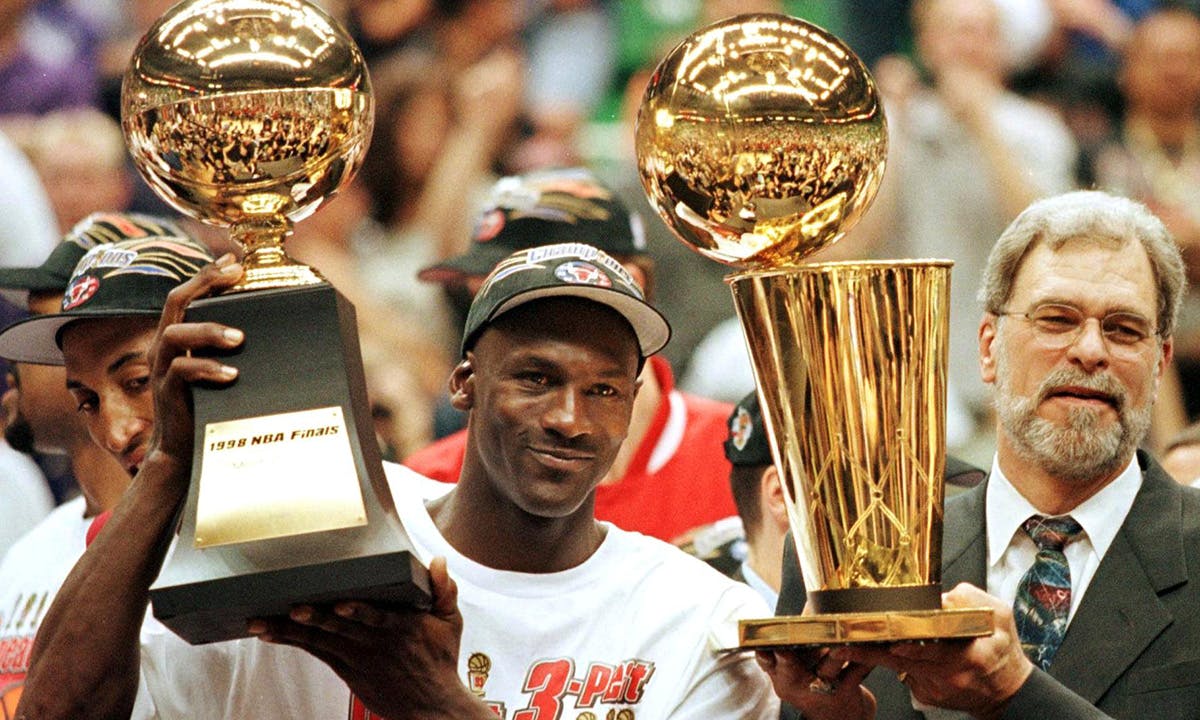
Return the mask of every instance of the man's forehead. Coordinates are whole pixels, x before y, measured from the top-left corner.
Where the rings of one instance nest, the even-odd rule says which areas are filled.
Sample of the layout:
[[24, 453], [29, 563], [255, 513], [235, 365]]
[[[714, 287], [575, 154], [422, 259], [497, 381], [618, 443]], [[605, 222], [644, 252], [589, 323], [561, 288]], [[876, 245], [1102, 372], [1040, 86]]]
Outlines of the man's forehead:
[[495, 349], [504, 355], [515, 359], [534, 354], [538, 349], [564, 345], [599, 350], [617, 360], [622, 360], [627, 356], [635, 365], [640, 357], [636, 337], [628, 322], [616, 311], [603, 305], [578, 298], [547, 298], [528, 303], [507, 313], [486, 326], [477, 343], [476, 348], [490, 335], [507, 340], [503, 349]]
[[89, 318], [70, 323], [63, 328], [60, 336], [65, 363], [69, 372], [80, 372], [102, 369], [110, 358], [133, 352], [145, 352], [153, 338], [158, 320], [152, 317], [122, 317], [118, 318]]
[[1119, 304], [1141, 306], [1150, 311], [1155, 310], [1157, 287], [1150, 259], [1142, 244], [1134, 240], [1101, 240], [1089, 238], [1073, 238], [1054, 248], [1042, 242], [1031, 248], [1022, 261], [1015, 277], [1010, 300], [1044, 301], [1049, 299], [1079, 303], [1115, 302]]

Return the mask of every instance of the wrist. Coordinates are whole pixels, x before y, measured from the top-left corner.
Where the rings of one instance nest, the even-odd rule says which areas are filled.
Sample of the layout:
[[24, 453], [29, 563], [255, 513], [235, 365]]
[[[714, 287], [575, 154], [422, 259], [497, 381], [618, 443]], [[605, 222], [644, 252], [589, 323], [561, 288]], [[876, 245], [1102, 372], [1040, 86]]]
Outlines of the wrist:
[[186, 461], [155, 447], [148, 452], [138, 470], [135, 486], [160, 495], [169, 495], [177, 501], [186, 494], [190, 479], [191, 467], [190, 458]]

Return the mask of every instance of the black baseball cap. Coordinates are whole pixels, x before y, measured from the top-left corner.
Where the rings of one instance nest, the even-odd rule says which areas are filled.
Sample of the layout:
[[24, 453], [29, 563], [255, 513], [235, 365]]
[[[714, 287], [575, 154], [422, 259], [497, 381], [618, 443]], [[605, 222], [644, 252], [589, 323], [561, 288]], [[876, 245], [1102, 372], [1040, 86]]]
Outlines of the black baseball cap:
[[750, 393], [737, 403], [728, 420], [728, 434], [723, 446], [726, 458], [735, 466], [750, 466], [771, 465], [773, 461], [756, 390]]
[[0, 332], [0, 357], [18, 362], [59, 365], [64, 363], [58, 336], [65, 325], [80, 319], [144, 316], [155, 317], [160, 315], [169, 292], [214, 259], [204, 246], [184, 235], [169, 234], [148, 236], [119, 242], [98, 244], [89, 249], [77, 263], [64, 290], [60, 313], [32, 317], [12, 324]]
[[647, 302], [635, 281], [620, 263], [603, 251], [583, 243], [563, 243], [523, 249], [509, 255], [500, 261], [485, 279], [468, 312], [462, 347], [463, 354], [472, 347], [486, 326], [504, 314], [531, 301], [551, 297], [579, 297], [603, 304], [615, 310], [630, 324], [638, 340], [641, 356], [645, 358], [662, 349], [670, 338], [670, 327], [665, 318]]
[[0, 288], [9, 290], [62, 292], [70, 281], [75, 266], [88, 250], [100, 244], [144, 237], [187, 237], [186, 233], [174, 223], [167, 219], [133, 213], [99, 212], [88, 216], [72, 227], [40, 266], [0, 268]]
[[470, 247], [466, 252], [420, 270], [417, 277], [426, 282], [455, 283], [470, 276], [485, 276], [502, 260], [516, 250], [545, 245], [574, 242], [590, 245], [611, 255], [622, 257], [647, 254], [646, 243], [640, 217], [631, 213], [613, 191], [603, 184], [587, 169], [575, 167], [545, 170], [501, 178], [493, 185], [484, 209], [477, 218]]

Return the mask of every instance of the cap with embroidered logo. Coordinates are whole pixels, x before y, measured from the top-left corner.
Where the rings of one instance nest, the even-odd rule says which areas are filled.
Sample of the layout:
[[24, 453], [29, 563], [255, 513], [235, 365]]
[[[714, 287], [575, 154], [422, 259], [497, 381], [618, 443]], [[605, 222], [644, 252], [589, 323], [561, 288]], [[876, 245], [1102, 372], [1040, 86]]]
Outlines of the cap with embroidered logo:
[[159, 315], [171, 290], [195, 274], [214, 259], [205, 247], [175, 229], [163, 228], [170, 234], [153, 235], [93, 246], [79, 260], [65, 287], [60, 313], [40, 315], [17, 322], [0, 331], [0, 357], [19, 362], [59, 365], [64, 363], [59, 341], [61, 331], [68, 323], [87, 318], [109, 318]]
[[563, 243], [519, 250], [500, 261], [484, 281], [469, 310], [464, 332], [462, 353], [470, 349], [486, 326], [504, 314], [531, 301], [549, 297], [579, 297], [606, 305], [620, 314], [634, 330], [643, 359], [661, 350], [670, 338], [670, 327], [664, 317], [646, 302], [637, 284], [621, 264], [606, 253], [592, 246], [580, 243]]
[[604, 185], [588, 169], [575, 167], [544, 170], [502, 178], [493, 185], [487, 203], [477, 219], [470, 246], [467, 252], [419, 270], [418, 279], [429, 282], [452, 283], [469, 277], [486, 275], [503, 259], [515, 250], [567, 242], [584, 243], [616, 256], [646, 255], [647, 251], [640, 216], [630, 212], [613, 191]]
[[729, 417], [727, 438], [724, 443], [724, 452], [727, 459], [735, 466], [748, 466], [771, 465], [773, 460], [761, 413], [757, 391], [750, 393], [737, 404]]
[[39, 267], [12, 267], [0, 268], [0, 289], [26, 291], [63, 291], [69, 282], [76, 265], [86, 252], [97, 245], [141, 237], [159, 237], [166, 236], [187, 237], [186, 233], [170, 220], [146, 215], [132, 213], [98, 212], [88, 216], [72, 227]]

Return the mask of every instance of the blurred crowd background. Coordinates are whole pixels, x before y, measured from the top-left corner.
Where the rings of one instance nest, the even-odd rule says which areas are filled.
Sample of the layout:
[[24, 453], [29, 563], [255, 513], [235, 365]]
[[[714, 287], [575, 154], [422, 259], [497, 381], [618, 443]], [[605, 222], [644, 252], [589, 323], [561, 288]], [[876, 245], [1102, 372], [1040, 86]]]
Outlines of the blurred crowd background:
[[[671, 237], [644, 197], [634, 163], [633, 126], [642, 90], [657, 60], [692, 30], [748, 10], [784, 12], [821, 25], [842, 38], [871, 67], [884, 98], [891, 134], [888, 171], [879, 197], [864, 221], [825, 257], [948, 257], [956, 261], [952, 312], [950, 450], [987, 467], [991, 460], [989, 405], [976, 368], [977, 271], [1002, 228], [1033, 198], [1075, 187], [1101, 187], [1147, 202], [1173, 230], [1194, 275], [1200, 274], [1200, 26], [1194, 4], [1138, 0], [916, 0], [818, 0], [779, 2], [667, 0], [326, 0], [321, 4], [349, 27], [369, 62], [376, 98], [375, 132], [365, 165], [351, 186], [296, 229], [288, 251], [329, 277], [358, 307], [370, 390], [380, 434], [390, 458], [400, 460], [455, 425], [438, 404], [455, 357], [466, 292], [417, 281], [418, 269], [466, 250], [480, 201], [496, 177], [546, 167], [586, 164], [641, 213], [657, 273], [654, 300], [675, 328], [666, 353], [684, 390], [733, 402], [753, 387], [724, 275], [730, 270], [698, 256]], [[121, 78], [136, 41], [173, 2], [161, 0], [0, 0], [0, 266], [37, 265], [71, 225], [95, 210], [135, 210], [170, 215], [129, 164], [118, 122]], [[1176, 342], [1177, 362], [1160, 396], [1150, 447], [1159, 448], [1200, 413], [1200, 295], [1191, 295]], [[196, 228], [215, 247], [225, 242], [222, 230]], [[4, 306], [7, 320], [20, 314], [15, 302]]]

